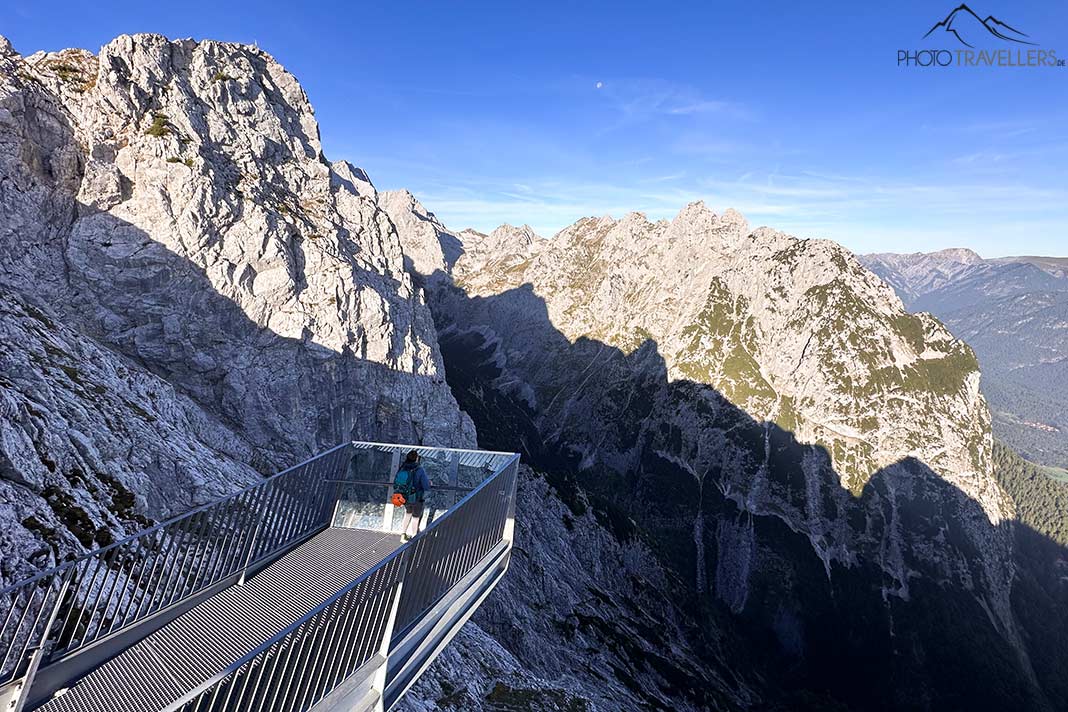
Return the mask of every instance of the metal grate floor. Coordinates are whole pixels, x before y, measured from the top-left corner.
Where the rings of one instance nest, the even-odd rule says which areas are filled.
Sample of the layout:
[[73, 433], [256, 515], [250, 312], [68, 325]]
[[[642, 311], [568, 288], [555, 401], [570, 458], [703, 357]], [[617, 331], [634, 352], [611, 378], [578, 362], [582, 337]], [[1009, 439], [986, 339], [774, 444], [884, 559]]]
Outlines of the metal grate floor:
[[231, 586], [132, 646], [79, 680], [64, 694], [36, 708], [43, 712], [157, 712], [258, 646], [320, 604], [401, 545], [398, 535], [355, 529], [333, 528], [326, 530], [258, 573], [241, 586]]

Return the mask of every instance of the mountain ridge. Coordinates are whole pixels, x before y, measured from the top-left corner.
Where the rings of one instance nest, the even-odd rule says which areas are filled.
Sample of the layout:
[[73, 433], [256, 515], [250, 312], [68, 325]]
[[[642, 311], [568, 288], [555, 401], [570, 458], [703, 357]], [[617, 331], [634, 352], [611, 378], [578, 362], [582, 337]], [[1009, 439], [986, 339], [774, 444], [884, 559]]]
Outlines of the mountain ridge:
[[862, 261], [896, 290], [911, 311], [930, 311], [974, 347], [984, 370], [983, 388], [991, 402], [996, 435], [1030, 459], [1055, 468], [1068, 465], [1068, 435], [1061, 426], [1068, 402], [1058, 384], [1068, 378], [1068, 363], [1062, 358], [1068, 346], [1061, 326], [1068, 317], [1068, 258], [1011, 257], [962, 262], [949, 253], [919, 253], [910, 255], [878, 254], [861, 256]]
[[[867, 607], [874, 599], [889, 607], [897, 634], [916, 617], [934, 621], [946, 614], [927, 609], [950, 601], [987, 642], [949, 642], [938, 632], [915, 633], [918, 646], [972, 650], [963, 666], [1005, 665], [996, 675], [1021, 686], [1003, 704], [1026, 698], [1038, 709], [1052, 704], [1043, 699], [1013, 599], [1013, 502], [992, 479], [988, 412], [979, 392], [978, 365], [970, 349], [929, 315], [909, 315], [892, 288], [836, 243], [793, 238], [768, 228], [753, 229], [733, 210], [719, 216], [697, 203], [685, 206], [673, 220], [649, 221], [642, 214], [584, 218], [531, 248], [479, 254], [466, 249], [451, 273], [425, 282], [452, 388], [489, 443], [523, 441], [525, 460], [546, 471], [574, 471], [576, 480], [555, 481], [562, 496], [576, 488], [605, 505], [605, 522], [631, 521], [662, 562], [685, 579], [692, 596], [778, 641], [771, 648], [800, 655], [811, 664], [852, 670], [839, 638], [826, 649], [811, 635], [819, 627], [852, 626], [859, 616], [867, 639], [878, 649], [885, 621]], [[906, 655], [890, 655], [883, 663], [914, 685], [878, 693], [880, 704], [805, 667], [850, 708], [905, 706], [950, 693], [981, 709], [994, 707], [985, 685], [951, 693]], [[915, 529], [922, 520], [929, 532], [963, 523], [963, 529], [934, 544]], [[879, 410], [930, 397], [930, 405], [906, 415]], [[857, 610], [825, 615], [828, 591]], [[935, 501], [939, 514], [918, 514]], [[961, 612], [979, 602], [978, 617]], [[940, 580], [938, 597], [925, 586]], [[959, 583], [948, 571], [969, 572]], [[850, 409], [859, 402], [879, 413]], [[849, 594], [837, 587], [851, 580]]]
[[[380, 194], [362, 169], [324, 157], [312, 108], [296, 79], [260, 48], [212, 41], [174, 40], [145, 34], [120, 36], [94, 54], [80, 49], [22, 56], [0, 38], [0, 362], [0, 544], [4, 553], [1, 582], [11, 582], [230, 492], [346, 438], [461, 446], [475, 445], [475, 430], [447, 385], [432, 316], [408, 267], [419, 255], [403, 252], [388, 205], [408, 206], [409, 196]], [[561, 705], [698, 708], [696, 701], [714, 695], [726, 709], [740, 709], [743, 692], [733, 691], [706, 672], [685, 643], [660, 651], [632, 643], [641, 632], [684, 620], [641, 542], [618, 543], [591, 512], [567, 512], [538, 473], [522, 468], [517, 529], [523, 538], [512, 567], [544, 577], [544, 565], [561, 585], [541, 589], [508, 584], [451, 643], [448, 653], [404, 703], [411, 709], [440, 707], [444, 698], [469, 711], [545, 699], [544, 710]], [[509, 618], [538, 624], [522, 644], [536, 655], [526, 660], [504, 646], [517, 636]], [[584, 669], [564, 665], [577, 639], [598, 652]], [[428, 229], [427, 239], [439, 239], [432, 214], [421, 214], [401, 227]], [[673, 674], [708, 693], [663, 692]], [[518, 561], [533, 550], [546, 561]], [[492, 639], [480, 625], [507, 631]], [[632, 603], [644, 600], [657, 618]], [[426, 258], [446, 259], [439, 246]]]

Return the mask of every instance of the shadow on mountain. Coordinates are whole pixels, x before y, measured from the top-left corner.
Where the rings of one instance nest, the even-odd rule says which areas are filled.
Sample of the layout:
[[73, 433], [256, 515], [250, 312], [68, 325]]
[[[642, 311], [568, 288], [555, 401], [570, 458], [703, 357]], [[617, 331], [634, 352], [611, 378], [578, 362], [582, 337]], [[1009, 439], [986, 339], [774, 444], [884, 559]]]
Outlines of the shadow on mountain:
[[[426, 413], [416, 406], [412, 379], [441, 382], [442, 378], [416, 375], [366, 358], [346, 346], [339, 352], [318, 343], [306, 328], [300, 338], [284, 337], [253, 320], [234, 300], [218, 292], [203, 269], [165, 247], [135, 225], [79, 204], [81, 214], [66, 245], [69, 285], [48, 301], [64, 321], [100, 343], [115, 349], [184, 392], [243, 435], [258, 453], [254, 466], [265, 474], [348, 438], [422, 443], [427, 435]], [[298, 240], [290, 242], [292, 272], [287, 279], [299, 292], [304, 261]], [[397, 338], [388, 357], [399, 355], [413, 326], [395, 313]], [[379, 274], [363, 274], [355, 267], [357, 283], [384, 284], [386, 289], [398, 290], [399, 282]]]
[[[671, 591], [689, 617], [690, 649], [703, 651], [702, 665], [683, 667], [633, 657], [630, 670], [607, 670], [657, 709], [656, 692], [709, 709], [717, 698], [709, 689], [741, 679], [761, 682], [762, 700], [751, 709], [959, 710], [1068, 709], [1068, 588], [1064, 549], [1037, 533], [1011, 523], [990, 524], [979, 505], [917, 461], [905, 461], [874, 474], [857, 498], [843, 488], [824, 449], [799, 443], [790, 432], [752, 419], [707, 384], [670, 379], [656, 343], [647, 339], [628, 352], [588, 338], [572, 343], [552, 326], [544, 302], [527, 286], [485, 299], [441, 288], [434, 305], [449, 384], [463, 408], [476, 420], [483, 446], [522, 451], [525, 459], [543, 471], [575, 515], [589, 510], [621, 541], [642, 538], [683, 582]], [[267, 471], [304, 453], [281, 452], [302, 432], [307, 452], [350, 437], [422, 442], [430, 419], [411, 392], [413, 376], [345, 349], [339, 353], [315, 343], [310, 333], [291, 339], [262, 326], [216, 288], [205, 272], [129, 223], [71, 200], [69, 219], [81, 214], [65, 246], [40, 238], [27, 259], [36, 260], [66, 321], [156, 373], [214, 413], [233, 422], [262, 454], [257, 466]], [[23, 145], [31, 168], [47, 182], [66, 140]], [[542, 659], [523, 650], [540, 643], [502, 621], [493, 633], [524, 662]], [[289, 283], [303, 290], [301, 239], [292, 234]], [[662, 689], [650, 692], [631, 671], [653, 665]], [[395, 320], [398, 353], [410, 325]], [[612, 621], [604, 621], [604, 640], [613, 635]], [[626, 648], [625, 635], [617, 630], [614, 644]], [[555, 534], [567, 537], [566, 520]], [[76, 196], [78, 185], [61, 187]]]
[[[189, 248], [214, 258], [211, 275], [136, 226], [101, 209], [129, 199], [135, 187], [119, 172], [102, 177], [99, 167], [87, 177], [85, 151], [54, 94], [27, 80], [19, 93], [25, 105], [13, 103], [16, 116], [0, 128], [0, 140], [17, 148], [3, 166], [5, 179], [0, 185], [0, 214], [12, 217], [12, 228], [4, 238], [0, 283], [52, 306], [66, 323], [141, 364], [238, 429], [258, 452], [256, 468], [268, 472], [317, 450], [352, 437], [416, 442], [453, 438], [460, 427], [442, 414], [453, 409], [441, 376], [413, 375], [431, 350], [412, 346], [413, 335], [434, 330], [428, 312], [386, 307], [393, 340], [377, 354], [358, 353], [347, 345], [337, 351], [317, 343], [309, 328], [298, 334], [276, 326], [312, 322], [305, 305], [294, 305], [292, 314], [246, 312], [230, 297], [264, 290], [250, 264], [232, 264], [218, 247], [227, 226], [247, 218], [239, 190], [228, 211], [214, 208], [215, 224], [208, 223]], [[315, 239], [297, 204], [288, 209], [277, 195], [267, 203], [281, 206], [267, 218], [285, 256], [286, 274], [275, 282], [294, 299], [307, 287], [305, 248]], [[399, 276], [364, 270], [359, 260], [349, 259], [356, 283], [377, 291], [385, 302], [400, 289]], [[236, 191], [241, 171], [227, 156], [216, 155], [212, 164], [220, 190]], [[309, 151], [267, 142], [271, 161], [306, 160]], [[362, 343], [363, 332], [386, 327], [376, 324], [340, 325], [339, 343]], [[362, 304], [350, 294], [334, 296], [320, 311], [347, 309], [359, 319]], [[356, 255], [364, 249], [343, 226], [336, 235], [338, 255]], [[96, 159], [114, 160], [116, 147], [104, 142], [91, 147]], [[83, 181], [92, 181], [99, 205], [78, 201]], [[437, 403], [415, 381], [434, 381], [443, 402]], [[188, 171], [196, 170], [173, 160], [152, 170]], [[346, 177], [333, 174], [332, 190], [345, 190]], [[220, 293], [215, 284], [231, 284], [229, 296]], [[304, 136], [302, 127], [291, 125], [294, 136]]]
[[[681, 609], [693, 612], [690, 648], [708, 652], [704, 672], [676, 669], [659, 691], [702, 708], [714, 708], [707, 688], [731, 679], [763, 680], [764, 700], [750, 709], [951, 710], [1068, 709], [1068, 550], [1015, 521], [992, 524], [980, 504], [916, 459], [907, 459], [874, 473], [857, 498], [844, 488], [825, 448], [804, 444], [774, 423], [756, 421], [708, 384], [670, 379], [656, 342], [645, 339], [628, 352], [586, 337], [572, 342], [553, 326], [545, 304], [529, 284], [488, 297], [470, 296], [436, 273], [431, 301], [449, 383], [462, 408], [474, 419], [483, 448], [521, 450], [525, 461], [542, 471], [576, 516], [590, 510], [621, 542], [640, 537], [679, 576]], [[504, 621], [481, 623], [522, 660], [538, 658], [523, 651], [538, 644]], [[631, 674], [631, 684], [656, 707], [656, 695], [642, 689]]]

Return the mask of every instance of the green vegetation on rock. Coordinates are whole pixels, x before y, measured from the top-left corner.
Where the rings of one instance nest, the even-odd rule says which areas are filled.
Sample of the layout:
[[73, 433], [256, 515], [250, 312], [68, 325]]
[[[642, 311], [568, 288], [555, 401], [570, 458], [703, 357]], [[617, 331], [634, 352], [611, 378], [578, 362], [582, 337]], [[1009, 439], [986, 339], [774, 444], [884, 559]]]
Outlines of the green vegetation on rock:
[[756, 349], [755, 322], [748, 313], [745, 299], [733, 297], [723, 281], [717, 278], [710, 283], [706, 303], [694, 322], [681, 332], [682, 341], [687, 345], [675, 357], [676, 366], [685, 377], [695, 382], [713, 386], [733, 403], [766, 413], [776, 400], [776, 392], [764, 377], [753, 353]]
[[165, 113], [159, 112], [153, 113], [153, 122], [150, 127], [146, 130], [146, 135], [157, 137], [161, 137], [169, 135], [172, 132], [168, 125], [168, 117]]

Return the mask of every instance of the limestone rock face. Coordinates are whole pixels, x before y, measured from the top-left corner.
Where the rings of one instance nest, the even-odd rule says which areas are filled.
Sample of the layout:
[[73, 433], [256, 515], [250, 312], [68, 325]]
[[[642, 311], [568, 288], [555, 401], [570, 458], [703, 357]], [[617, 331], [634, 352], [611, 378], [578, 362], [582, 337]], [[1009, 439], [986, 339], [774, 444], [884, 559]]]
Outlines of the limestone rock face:
[[380, 194], [380, 203], [402, 234], [414, 236], [404, 247], [409, 270], [412, 274], [426, 279], [449, 274], [462, 253], [461, 242], [448, 229], [409, 192], [405, 190], [384, 192]]
[[[468, 445], [475, 441], [471, 420], [461, 413], [445, 382], [431, 315], [406, 270], [398, 235], [367, 175], [353, 166], [324, 159], [312, 107], [296, 79], [263, 51], [248, 46], [139, 35], [118, 37], [95, 54], [81, 49], [21, 56], [5, 41], [0, 44], [0, 285], [7, 300], [50, 308], [48, 319], [67, 341], [33, 362], [8, 353], [23, 375], [18, 383], [4, 370], [3, 483], [38, 498], [65, 467], [79, 467], [74, 497], [98, 527], [108, 522], [109, 497], [58, 434], [75, 427], [87, 444], [106, 454], [97, 466], [120, 459], [110, 442], [126, 440], [126, 466], [107, 467], [118, 484], [139, 498], [135, 512], [152, 518], [248, 482], [253, 469], [267, 473], [348, 438]], [[77, 368], [90, 353], [108, 361], [112, 373], [83, 386], [56, 377], [55, 368]], [[6, 307], [3, 326], [27, 343], [48, 342], [50, 330]], [[143, 402], [150, 388], [169, 404], [169, 444], [153, 443], [148, 430], [161, 430], [166, 419]], [[20, 406], [34, 378], [48, 384], [57, 408]], [[106, 398], [94, 386], [117, 393], [114, 374], [121, 371], [137, 382], [138, 397]], [[80, 398], [93, 420], [68, 428], [63, 410]], [[36, 500], [42, 525], [53, 526], [45, 498]], [[56, 471], [41, 470], [41, 459], [55, 463]], [[218, 464], [198, 452], [213, 450]], [[156, 419], [150, 428], [142, 411]]]
[[254, 459], [250, 446], [232, 429], [163, 380], [60, 323], [52, 309], [0, 289], [0, 543], [4, 555], [0, 578], [6, 584], [58, 563], [63, 553], [105, 545], [149, 523], [146, 512], [157, 518], [178, 514], [226, 495], [237, 485], [254, 483], [261, 475], [246, 464]]
[[[689, 382], [710, 386], [754, 419], [788, 429], [800, 442], [825, 447], [844, 488], [858, 494], [873, 473], [911, 457], [923, 462], [981, 504], [990, 522], [996, 524], [1012, 511], [990, 476], [989, 414], [978, 389], [979, 369], [971, 350], [928, 315], [909, 315], [893, 291], [840, 246], [829, 241], [801, 240], [767, 228], [752, 230], [736, 211], [717, 216], [699, 202], [685, 207], [674, 220], [651, 223], [637, 212], [620, 219], [586, 219], [539, 243], [500, 241], [497, 250], [467, 251], [455, 268], [456, 282], [470, 301], [521, 292], [528, 283], [551, 325], [571, 343], [593, 338], [627, 356], [651, 345], [663, 359], [668, 383]], [[533, 347], [515, 350], [509, 365], [518, 370], [542, 357]], [[486, 262], [510, 259], [510, 269], [487, 268]]]
[[985, 260], [967, 250], [954, 249], [931, 253], [864, 255], [860, 259], [870, 269], [892, 285], [910, 310], [931, 312], [974, 349], [983, 371], [983, 390], [991, 405], [995, 436], [1032, 461], [1059, 468], [1068, 467], [1068, 429], [1060, 424], [1068, 402], [1068, 391], [1060, 385], [1068, 381], [1068, 328], [1068, 258], [1013, 257]]
[[[639, 213], [581, 220], [547, 240], [494, 240], [469, 230], [454, 234], [464, 245], [449, 279], [430, 286], [430, 299], [454, 393], [476, 422], [483, 445], [522, 442], [527, 461], [543, 468], [577, 470], [582, 486], [632, 517], [662, 563], [688, 581], [691, 592], [776, 639], [783, 652], [819, 669], [851, 670], [862, 653], [913, 681], [907, 686], [875, 692], [849, 689], [850, 671], [836, 676], [834, 695], [853, 704], [875, 697], [908, 706], [917, 695], [974, 694], [941, 676], [934, 651], [953, 647], [954, 632], [931, 631], [924, 621], [954, 612], [974, 622], [975, 634], [1008, 663], [1011, 678], [1033, 695], [1033, 673], [1012, 607], [1012, 503], [992, 477], [990, 414], [979, 390], [979, 367], [970, 348], [928, 314], [910, 315], [892, 289], [835, 242], [799, 239], [768, 228], [752, 229], [735, 210], [718, 215], [696, 202], [670, 220], [651, 222]], [[923, 656], [886, 652], [903, 636], [926, 648]], [[848, 643], [852, 635], [871, 638], [863, 653]], [[401, 231], [406, 246], [426, 237]], [[836, 628], [832, 641], [818, 631]]]
[[581, 710], [609, 712], [649, 709], [742, 711], [761, 697], [760, 682], [733, 654], [730, 627], [703, 626], [692, 613], [690, 597], [638, 537], [617, 537], [600, 523], [599, 506], [579, 493], [565, 504], [547, 478], [524, 466], [520, 468], [517, 514], [517, 544], [508, 573], [466, 626], [401, 703], [402, 710]]
[[4, 190], [4, 269], [21, 288], [41, 294], [91, 333], [190, 391], [199, 402], [238, 422], [258, 447], [285, 451], [298, 442], [302, 452], [357, 434], [440, 442], [471, 439], [472, 432], [445, 387], [429, 314], [403, 268], [403, 255], [394, 229], [364, 173], [345, 165], [332, 166], [323, 158], [312, 108], [295, 78], [264, 52], [244, 46], [139, 35], [118, 37], [95, 56], [79, 50], [21, 58], [9, 52], [4, 58], [4, 171], [14, 184]]
[[[505, 223], [486, 235], [467, 229], [459, 234], [464, 250], [471, 253], [471, 258], [466, 261], [467, 264], [479, 264], [486, 268], [491, 263], [496, 267], [506, 268], [516, 262], [516, 258], [529, 255], [542, 240], [528, 225], [517, 227]], [[499, 266], [494, 262], [500, 259], [508, 260]]]

